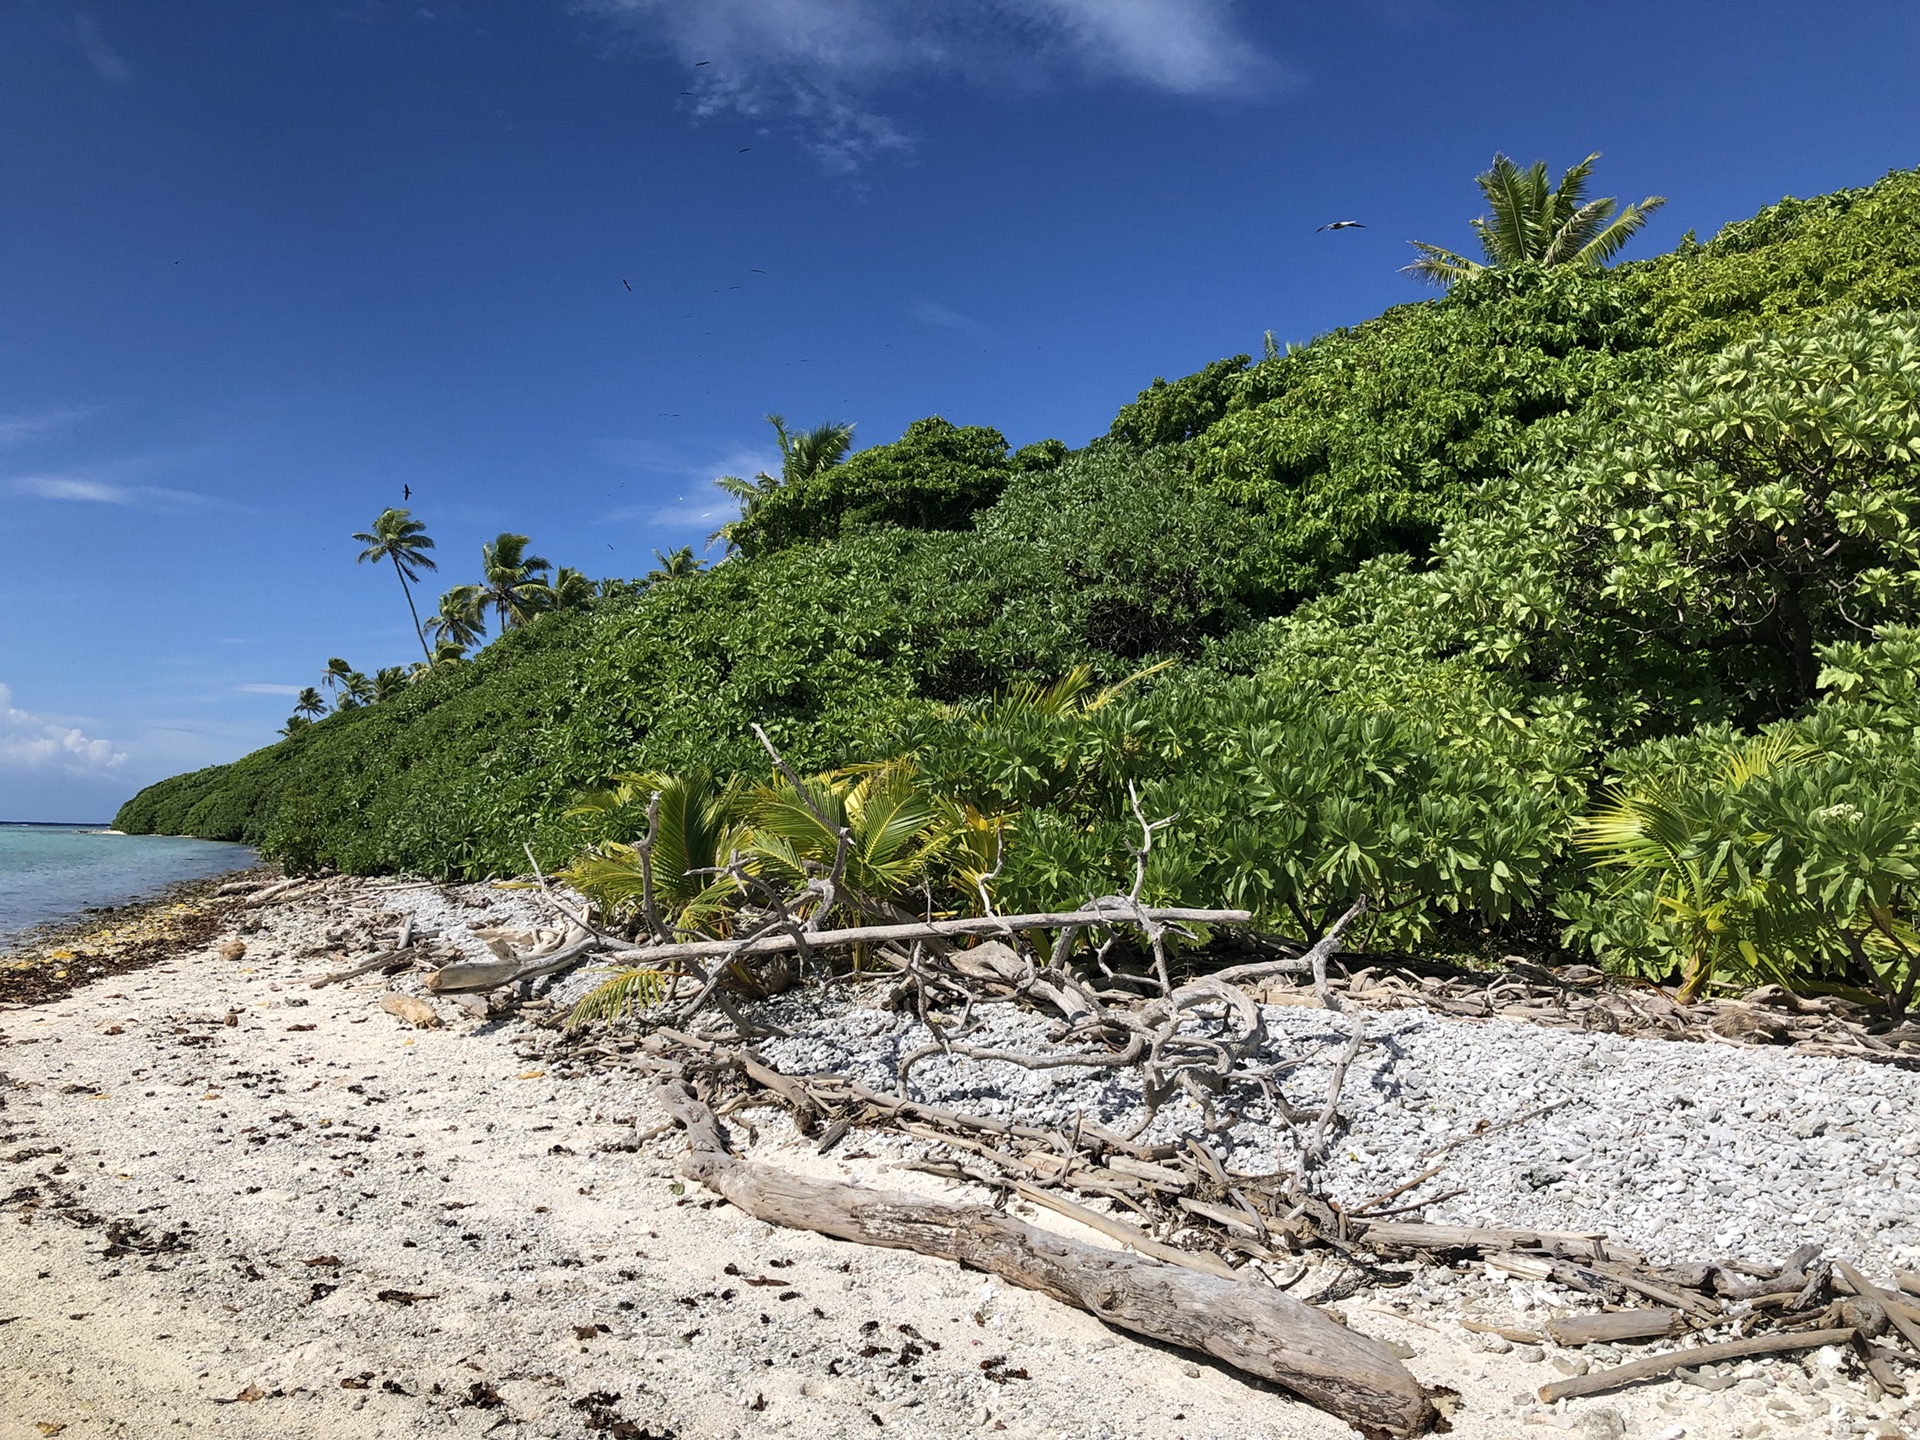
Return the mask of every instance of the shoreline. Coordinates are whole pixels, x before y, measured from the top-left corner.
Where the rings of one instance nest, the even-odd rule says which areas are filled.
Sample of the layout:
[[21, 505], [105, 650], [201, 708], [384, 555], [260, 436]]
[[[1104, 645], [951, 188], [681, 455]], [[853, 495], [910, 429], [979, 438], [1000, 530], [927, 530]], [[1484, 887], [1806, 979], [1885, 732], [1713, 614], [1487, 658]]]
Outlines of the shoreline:
[[148, 895], [47, 920], [0, 937], [0, 1008], [45, 1003], [109, 975], [144, 969], [198, 943], [218, 928], [239, 897], [221, 896], [221, 888], [255, 876], [264, 882], [280, 875], [277, 867], [258, 862], [222, 874], [170, 882]]
[[[23, 868], [0, 871], [0, 879], [21, 886], [0, 913], [0, 966], [52, 938], [74, 938], [94, 919], [128, 915], [193, 894], [202, 882], [221, 883], [271, 866], [254, 847], [240, 842], [207, 840], [192, 836], [151, 837], [131, 835], [113, 828], [112, 822], [0, 821], [0, 835], [40, 832], [64, 836], [113, 837], [140, 843], [152, 839], [207, 847], [178, 866], [164, 865], [154, 873], [99, 865], [94, 858], [83, 858], [78, 866], [49, 865], [28, 845]], [[47, 893], [26, 888], [35, 883], [53, 887], [50, 904]], [[200, 861], [209, 861], [219, 868], [203, 869]], [[41, 904], [19, 904], [31, 896]], [[175, 869], [175, 878], [167, 878], [166, 869]], [[8, 914], [24, 910], [26, 918]]]

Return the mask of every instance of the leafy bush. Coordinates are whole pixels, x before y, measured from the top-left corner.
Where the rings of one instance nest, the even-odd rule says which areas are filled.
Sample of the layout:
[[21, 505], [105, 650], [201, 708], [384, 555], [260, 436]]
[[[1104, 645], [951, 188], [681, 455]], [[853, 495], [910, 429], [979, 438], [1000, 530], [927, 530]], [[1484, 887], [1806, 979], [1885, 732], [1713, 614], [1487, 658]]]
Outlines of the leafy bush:
[[1920, 316], [1844, 316], [1798, 334], [1736, 345], [1721, 355], [1684, 365], [1674, 378], [1627, 404], [1618, 418], [1577, 431], [1579, 458], [1565, 466], [1537, 466], [1489, 489], [1480, 517], [1449, 530], [1427, 589], [1479, 654], [1539, 678], [1613, 696], [1624, 727], [1636, 711], [1652, 729], [1724, 718], [1760, 722], [1790, 713], [1814, 696], [1817, 646], [1914, 614], [1920, 584]]
[[1914, 667], [1920, 660], [1920, 632], [1895, 628], [1871, 645], [1835, 648], [1828, 677], [1836, 692], [1805, 718], [1748, 741], [1722, 730], [1650, 743], [1616, 758], [1621, 779], [1606, 808], [1583, 825], [1583, 839], [1619, 877], [1560, 897], [1570, 940], [1583, 942], [1616, 969], [1657, 979], [1680, 973], [1685, 997], [1697, 996], [1712, 982], [1842, 988], [1880, 1000], [1897, 1016], [1911, 1003], [1920, 974], [1920, 740], [1913, 703]]
[[1454, 670], [1420, 711], [1403, 702], [1435, 677], [1420, 674], [1370, 692], [1333, 689], [1316, 677], [1265, 673], [1253, 679], [1206, 681], [1190, 673], [1145, 696], [1123, 691], [1093, 704], [1049, 705], [1029, 691], [921, 723], [909, 741], [925, 774], [982, 811], [1014, 815], [998, 894], [1010, 909], [1049, 909], [1129, 886], [1141, 837], [1134, 795], [1147, 818], [1175, 817], [1151, 849], [1144, 893], [1153, 902], [1244, 905], [1265, 925], [1316, 935], [1359, 894], [1369, 895], [1373, 912], [1358, 934], [1365, 943], [1413, 944], [1450, 914], [1505, 919], [1540, 895], [1584, 794], [1579, 723], [1566, 714], [1518, 713], [1518, 698], [1484, 677], [1470, 685]]
[[[1001, 432], [985, 427], [958, 427], [937, 416], [912, 422], [899, 441], [857, 452], [841, 464], [822, 469], [768, 493], [730, 533], [745, 556], [762, 555], [802, 541], [829, 540], [860, 527], [888, 525], [920, 530], [965, 529], [975, 511], [994, 502], [1014, 470]], [[1024, 465], [1044, 464], [1051, 453], [1043, 447], [1022, 452]]]
[[969, 548], [979, 565], [1020, 580], [1005, 588], [1009, 615], [1022, 616], [1022, 596], [1044, 597], [1081, 651], [1131, 659], [1196, 652], [1205, 639], [1239, 628], [1275, 604], [1270, 534], [1258, 521], [1214, 496], [1196, 491], [1165, 452], [1135, 455], [1115, 447], [1095, 447], [1058, 468], [1016, 479], [995, 506], [977, 516], [980, 544]]

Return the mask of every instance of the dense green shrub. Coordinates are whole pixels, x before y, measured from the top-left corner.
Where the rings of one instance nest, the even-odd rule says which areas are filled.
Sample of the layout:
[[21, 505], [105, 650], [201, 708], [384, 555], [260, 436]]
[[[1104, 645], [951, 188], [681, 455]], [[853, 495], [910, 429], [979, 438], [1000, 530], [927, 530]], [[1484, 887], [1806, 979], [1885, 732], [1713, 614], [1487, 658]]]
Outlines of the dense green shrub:
[[1360, 326], [1339, 330], [1252, 365], [1240, 354], [1173, 382], [1157, 380], [1113, 422], [1113, 438], [1143, 448], [1185, 441], [1197, 479], [1269, 519], [1292, 595], [1302, 599], [1372, 555], [1427, 551], [1445, 522], [1469, 514], [1479, 485], [1541, 456], [1565, 453], [1558, 418], [1612, 405], [1614, 395], [1660, 373], [1680, 356], [1698, 354], [1850, 309], [1903, 309], [1920, 306], [1920, 172], [1896, 172], [1872, 187], [1781, 204], [1701, 245], [1605, 271], [1567, 269], [1488, 273], [1460, 283], [1443, 299], [1400, 307]]
[[1241, 393], [1241, 380], [1252, 358], [1243, 354], [1212, 362], [1197, 373], [1171, 382], [1158, 378], [1130, 404], [1123, 406], [1109, 430], [1109, 436], [1141, 450], [1176, 444], [1199, 435], [1237, 406]]
[[1301, 934], [1316, 934], [1358, 894], [1368, 894], [1373, 911], [1355, 938], [1372, 943], [1413, 943], [1451, 914], [1503, 920], [1540, 896], [1583, 797], [1588, 738], [1571, 712], [1528, 707], [1502, 683], [1457, 665], [1414, 665], [1377, 671], [1372, 685], [1340, 689], [1322, 675], [1269, 671], [1249, 679], [1211, 680], [1190, 671], [1149, 693], [1123, 692], [1097, 707], [1048, 707], [1020, 694], [919, 723], [906, 740], [928, 780], [987, 813], [1011, 815], [1007, 858], [996, 890], [1009, 909], [1051, 909], [1130, 887], [1141, 832], [1134, 797], [1149, 820], [1172, 819], [1152, 846], [1145, 895], [1158, 902], [1245, 905], [1266, 925]]
[[1629, 401], [1619, 416], [1577, 431], [1574, 461], [1530, 468], [1489, 488], [1479, 516], [1449, 530], [1425, 590], [1477, 653], [1539, 679], [1575, 687], [1614, 706], [1622, 725], [1660, 730], [1721, 719], [1757, 723], [1790, 713], [1814, 698], [1818, 647], [1914, 615], [1920, 594], [1920, 316], [1844, 316], [1799, 333], [1736, 345], [1717, 356], [1688, 363], [1670, 380]]
[[[937, 416], [913, 422], [898, 441], [857, 452], [843, 462], [774, 489], [754, 504], [750, 514], [730, 532], [744, 556], [762, 555], [801, 541], [832, 539], [861, 527], [895, 526], [919, 530], [965, 529], [975, 511], [992, 503], [1015, 471], [1002, 433], [988, 427], [958, 427]], [[1022, 467], [1046, 463], [1053, 452], [1042, 447], [1022, 451]]]
[[1559, 897], [1570, 940], [1583, 942], [1618, 970], [1660, 980], [1680, 973], [1695, 994], [1714, 981], [1840, 987], [1884, 1001], [1897, 1015], [1909, 1005], [1920, 977], [1920, 936], [1913, 924], [1920, 893], [1920, 709], [1915, 702], [1915, 675], [1920, 672], [1920, 631], [1891, 626], [1875, 643], [1831, 647], [1823, 679], [1833, 693], [1807, 716], [1750, 740], [1716, 728], [1645, 744], [1613, 759], [1619, 780], [1606, 807], [1584, 826], [1586, 846], [1607, 864], [1610, 874]]

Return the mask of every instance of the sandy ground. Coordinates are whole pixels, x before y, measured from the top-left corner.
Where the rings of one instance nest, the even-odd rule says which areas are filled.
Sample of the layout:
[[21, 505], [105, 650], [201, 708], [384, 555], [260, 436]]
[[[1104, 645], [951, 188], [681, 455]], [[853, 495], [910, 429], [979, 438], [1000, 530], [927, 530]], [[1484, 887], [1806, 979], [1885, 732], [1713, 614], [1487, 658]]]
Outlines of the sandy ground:
[[[443, 1002], [444, 1028], [413, 1030], [379, 1008], [386, 981], [309, 988], [334, 961], [308, 955], [330, 916], [296, 908], [267, 909], [241, 960], [221, 960], [212, 941], [146, 970], [110, 975], [56, 1000], [0, 1011], [0, 1437], [389, 1437], [435, 1435], [651, 1440], [770, 1435], [1332, 1437], [1354, 1433], [1325, 1415], [1203, 1358], [1142, 1344], [1056, 1302], [925, 1257], [867, 1249], [752, 1222], [676, 1178], [676, 1136], [645, 1137], [661, 1120], [644, 1081], [631, 1072], [549, 1074], [548, 1035], [517, 1017], [478, 1020]], [[1876, 1401], [1816, 1358], [1751, 1364], [1716, 1390], [1670, 1382], [1545, 1408], [1531, 1394], [1585, 1357], [1482, 1340], [1457, 1324], [1462, 1314], [1515, 1325], [1552, 1297], [1475, 1272], [1357, 1297], [1337, 1307], [1352, 1326], [1397, 1344], [1420, 1379], [1459, 1391], [1454, 1433], [1492, 1439], [1549, 1434], [1644, 1437], [1912, 1433], [1903, 1401]], [[843, 1144], [844, 1158], [816, 1158], [776, 1116], [752, 1113], [755, 1157], [869, 1183], [947, 1194], [946, 1183]]]

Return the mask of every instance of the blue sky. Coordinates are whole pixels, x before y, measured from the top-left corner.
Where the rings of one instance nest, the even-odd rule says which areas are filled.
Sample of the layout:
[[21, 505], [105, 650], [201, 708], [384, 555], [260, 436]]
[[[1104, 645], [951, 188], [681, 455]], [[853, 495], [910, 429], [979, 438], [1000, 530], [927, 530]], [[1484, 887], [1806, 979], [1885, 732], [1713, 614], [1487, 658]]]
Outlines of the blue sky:
[[[1015, 445], [1052, 435], [1082, 444], [1141, 386], [1277, 337], [1300, 340], [1423, 293], [1398, 272], [1413, 237], [1467, 249], [1476, 175], [1498, 149], [1561, 167], [1598, 148], [1600, 193], [1672, 197], [1630, 254], [1649, 254], [1780, 198], [1858, 184], [1914, 163], [1919, 12], [1908, 3], [1617, 3], [1609, 8], [1390, 0], [1311, 5], [1262, 0], [193, 0], [14, 0], [0, 11], [0, 534], [0, 819], [104, 817], [141, 783], [265, 744], [331, 654], [370, 670], [407, 660], [414, 643], [393, 575], [355, 566], [350, 536], [407, 487], [439, 545], [436, 587], [474, 578], [481, 540], [504, 528], [532, 534], [538, 552], [596, 575], [644, 573], [654, 549], [698, 542], [722, 518], [710, 477], [769, 463], [766, 412], [856, 421], [861, 443], [885, 442], [922, 414], [999, 427]], [[1314, 226], [1351, 217], [1367, 228], [1319, 235]]]

